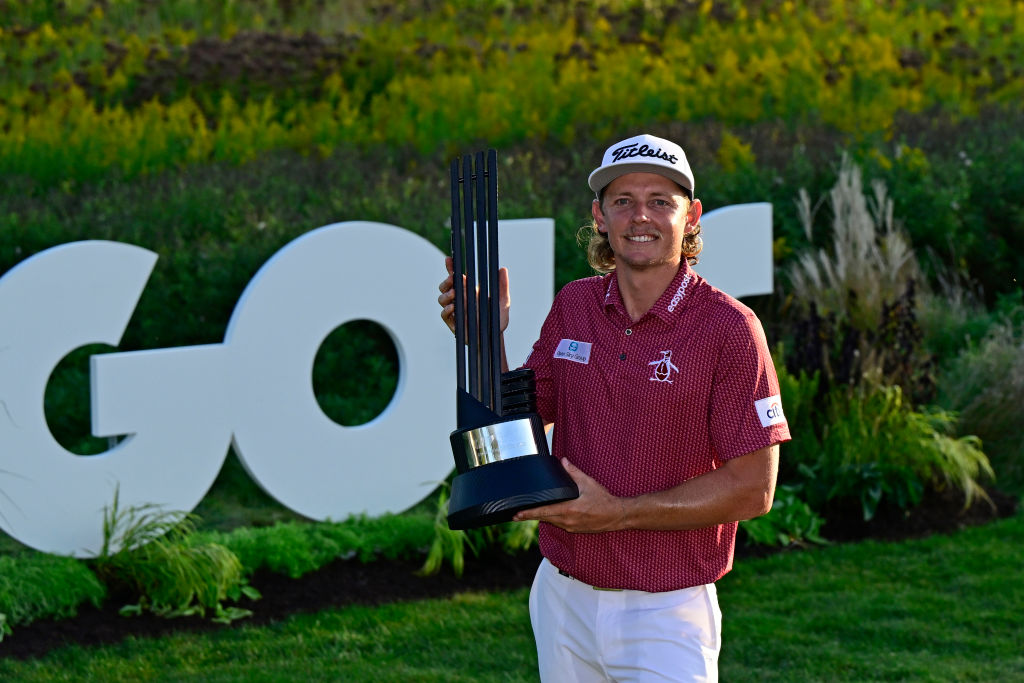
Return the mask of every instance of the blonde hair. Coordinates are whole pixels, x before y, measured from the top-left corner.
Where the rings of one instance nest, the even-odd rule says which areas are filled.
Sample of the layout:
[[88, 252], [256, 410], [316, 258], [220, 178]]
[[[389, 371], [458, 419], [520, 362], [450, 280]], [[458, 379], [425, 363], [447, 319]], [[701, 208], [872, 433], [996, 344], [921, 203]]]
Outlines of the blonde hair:
[[[615, 270], [615, 257], [609, 241], [608, 235], [599, 231], [597, 223], [593, 218], [590, 223], [581, 227], [578, 233], [577, 240], [581, 245], [586, 244], [587, 258], [589, 264], [597, 273], [606, 274]], [[699, 262], [698, 256], [704, 247], [700, 234], [702, 229], [699, 220], [693, 230], [685, 234], [682, 241], [681, 256], [692, 266]], [[603, 208], [603, 192], [600, 200]], [[687, 210], [690, 201], [687, 197]]]

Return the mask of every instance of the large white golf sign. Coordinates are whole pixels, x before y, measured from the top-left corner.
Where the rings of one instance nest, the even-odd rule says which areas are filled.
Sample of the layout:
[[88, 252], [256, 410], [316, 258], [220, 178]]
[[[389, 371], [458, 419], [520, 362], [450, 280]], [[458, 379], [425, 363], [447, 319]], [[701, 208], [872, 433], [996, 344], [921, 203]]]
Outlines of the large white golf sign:
[[[223, 343], [96, 355], [90, 358], [92, 434], [125, 437], [101, 455], [81, 456], [68, 452], [53, 438], [46, 421], [43, 396], [52, 371], [69, 352], [91, 343], [118, 345], [158, 256], [142, 247], [107, 241], [82, 241], [57, 246], [25, 260], [0, 278], [0, 528], [26, 545], [43, 551], [91, 558], [101, 548], [103, 514], [118, 489], [122, 508], [153, 503], [169, 510], [192, 511], [213, 483], [231, 446], [255, 482], [284, 505], [314, 520], [342, 519], [353, 513], [379, 514], [404, 510], [420, 500], [454, 468], [447, 434], [455, 427], [455, 345], [438, 316], [436, 284], [443, 274], [442, 252], [426, 240], [400, 227], [370, 222], [345, 222], [314, 229], [282, 248], [254, 276], [233, 311]], [[347, 428], [325, 416], [314, 395], [312, 377], [314, 359], [325, 338], [340, 325], [361, 318], [386, 328], [398, 352], [398, 386], [386, 410], [367, 424]], [[711, 281], [736, 296], [772, 291], [771, 206], [747, 203], [711, 212], [704, 218], [705, 251], [699, 271]], [[509, 268], [515, 306], [506, 339], [511, 364], [523, 361], [553, 298], [554, 222], [548, 218], [500, 222], [502, 264]]]

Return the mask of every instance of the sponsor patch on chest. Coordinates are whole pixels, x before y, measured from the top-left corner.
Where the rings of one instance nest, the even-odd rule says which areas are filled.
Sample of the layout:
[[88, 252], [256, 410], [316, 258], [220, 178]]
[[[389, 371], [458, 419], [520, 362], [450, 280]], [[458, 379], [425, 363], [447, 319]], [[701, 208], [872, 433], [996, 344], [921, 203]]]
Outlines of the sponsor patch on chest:
[[781, 403], [780, 395], [774, 395], [769, 397], [759, 400], [754, 403], [758, 416], [763, 427], [767, 428], [774, 425], [785, 424], [786, 420]]
[[553, 355], [553, 358], [567, 360], [583, 364], [589, 364], [590, 357], [591, 353], [592, 343], [579, 341], [568, 339], [562, 339], [559, 343]]

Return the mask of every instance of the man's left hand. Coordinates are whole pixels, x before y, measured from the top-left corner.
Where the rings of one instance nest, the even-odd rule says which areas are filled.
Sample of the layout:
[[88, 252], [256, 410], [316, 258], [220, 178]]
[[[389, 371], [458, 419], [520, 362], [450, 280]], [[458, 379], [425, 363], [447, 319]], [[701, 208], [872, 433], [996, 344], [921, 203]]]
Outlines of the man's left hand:
[[513, 521], [537, 520], [547, 522], [573, 533], [596, 533], [626, 528], [625, 521], [627, 508], [625, 499], [613, 496], [605, 488], [574, 465], [566, 458], [562, 458], [561, 462], [566, 471], [578, 486], [580, 494], [576, 499], [521, 511], [514, 516]]

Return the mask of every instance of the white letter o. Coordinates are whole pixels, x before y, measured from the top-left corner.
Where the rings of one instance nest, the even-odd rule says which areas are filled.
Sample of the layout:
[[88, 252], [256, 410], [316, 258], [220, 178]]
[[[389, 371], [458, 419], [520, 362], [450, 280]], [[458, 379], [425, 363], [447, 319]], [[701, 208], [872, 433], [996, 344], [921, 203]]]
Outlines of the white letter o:
[[[347, 222], [325, 226], [301, 236], [280, 250], [263, 266], [243, 293], [229, 324], [226, 337], [235, 449], [247, 471], [271, 496], [294, 511], [316, 520], [339, 519], [362, 512], [371, 515], [402, 511], [429, 493], [453, 468], [448, 436], [456, 420], [451, 390], [454, 374], [454, 346], [450, 333], [438, 319], [435, 284], [443, 274], [443, 254], [425, 239], [395, 226], [369, 222]], [[313, 393], [312, 372], [316, 353], [326, 337], [342, 323], [363, 318], [381, 324], [391, 336], [399, 356], [399, 377], [394, 397], [383, 413], [367, 424], [347, 428], [325, 416]]]

